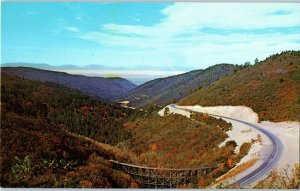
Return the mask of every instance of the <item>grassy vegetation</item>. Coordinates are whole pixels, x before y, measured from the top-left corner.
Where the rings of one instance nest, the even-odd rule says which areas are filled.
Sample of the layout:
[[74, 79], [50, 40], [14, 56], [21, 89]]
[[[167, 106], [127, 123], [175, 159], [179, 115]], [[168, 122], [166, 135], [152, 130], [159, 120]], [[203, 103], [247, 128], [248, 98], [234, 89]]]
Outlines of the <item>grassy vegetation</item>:
[[298, 121], [299, 119], [300, 101], [300, 51], [287, 51], [280, 54], [270, 56], [270, 57], [263, 61], [238, 71], [231, 76], [224, 77], [210, 86], [202, 88], [179, 102], [180, 105], [193, 105], [198, 104], [204, 106], [229, 105], [244, 105], [252, 108], [256, 112], [258, 113], [260, 120], [268, 120], [276, 122], [289, 120]]
[[[251, 167], [256, 163], [257, 159], [255, 158], [253, 159], [252, 159], [238, 166], [234, 169], [228, 172], [223, 176], [219, 179], [218, 179], [217, 183], [219, 182], [223, 182], [225, 181], [229, 178], [235, 177], [238, 174], [247, 169]], [[220, 187], [222, 187], [221, 184]]]

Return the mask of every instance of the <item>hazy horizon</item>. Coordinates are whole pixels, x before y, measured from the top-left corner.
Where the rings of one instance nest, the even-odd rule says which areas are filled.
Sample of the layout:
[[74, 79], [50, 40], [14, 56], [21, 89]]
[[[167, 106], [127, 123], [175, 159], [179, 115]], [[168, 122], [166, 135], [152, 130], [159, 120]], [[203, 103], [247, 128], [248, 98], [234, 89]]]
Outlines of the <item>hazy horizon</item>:
[[106, 68], [100, 65], [97, 67], [93, 68], [94, 65], [83, 67], [78, 66], [74, 65], [66, 65], [54, 66], [46, 64], [30, 63], [5, 63], [0, 65], [3, 67], [28, 67], [46, 70], [61, 72], [65, 72], [69, 74], [79, 75], [83, 75], [93, 77], [105, 77], [103, 78], [112, 77], [119, 77], [124, 78], [137, 85], [140, 85], [144, 83], [158, 78], [162, 78], [174, 75], [185, 73], [190, 71], [178, 71], [180, 70], [175, 71], [153, 70], [136, 70], [126, 69], [126, 70], [119, 68]]

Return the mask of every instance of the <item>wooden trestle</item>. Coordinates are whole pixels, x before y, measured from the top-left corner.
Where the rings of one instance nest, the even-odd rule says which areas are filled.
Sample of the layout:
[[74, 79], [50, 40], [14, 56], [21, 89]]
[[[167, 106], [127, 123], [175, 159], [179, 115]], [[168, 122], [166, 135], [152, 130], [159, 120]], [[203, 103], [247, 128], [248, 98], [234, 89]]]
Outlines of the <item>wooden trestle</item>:
[[119, 162], [114, 160], [110, 160], [113, 168], [121, 171], [130, 175], [138, 182], [144, 185], [145, 188], [175, 188], [179, 185], [184, 185], [190, 183], [194, 183], [196, 184], [199, 180], [200, 176], [205, 176], [218, 166], [211, 167], [189, 168], [180, 169], [162, 168], [154, 168], [150, 167], [140, 166], [124, 163]]

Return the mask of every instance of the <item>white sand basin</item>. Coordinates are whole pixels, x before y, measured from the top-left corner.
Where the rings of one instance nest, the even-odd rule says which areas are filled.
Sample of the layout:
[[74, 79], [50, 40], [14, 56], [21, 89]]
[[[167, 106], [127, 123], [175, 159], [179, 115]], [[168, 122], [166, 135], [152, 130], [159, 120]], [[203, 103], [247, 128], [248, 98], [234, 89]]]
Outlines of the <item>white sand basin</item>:
[[120, 103], [122, 107], [126, 108], [135, 109], [135, 107], [131, 107], [127, 105], [131, 102], [127, 100], [124, 101], [118, 102], [119, 103]]
[[117, 102], [125, 105], [128, 105], [129, 103], [129, 101], [127, 100], [121, 102]]
[[[193, 111], [223, 116], [241, 120], [256, 124], [265, 129], [269, 131], [278, 137], [281, 142], [283, 146], [282, 153], [278, 161], [273, 168], [284, 168], [287, 164], [292, 166], [296, 163], [299, 163], [299, 134], [300, 122], [283, 122], [277, 123], [266, 121], [258, 123], [259, 119], [257, 114], [251, 108], [243, 106], [226, 106], [204, 107], [198, 105], [194, 106], [179, 106], [173, 107], [174, 105], [167, 106], [171, 113], [175, 113], [180, 114], [187, 117], [190, 117], [190, 112], [182, 109], [188, 109]], [[269, 156], [272, 145], [270, 140], [264, 134], [257, 130], [248, 126], [232, 120], [228, 119], [223, 119], [228, 122], [232, 123], [232, 130], [228, 131], [227, 133], [229, 137], [222, 143], [218, 146], [224, 146], [226, 142], [230, 140], [234, 140], [238, 145], [234, 153], [238, 153], [241, 145], [245, 142], [249, 142], [254, 139], [255, 140], [257, 139], [257, 135], [260, 134], [262, 139], [262, 144], [257, 142], [253, 144], [249, 152], [237, 165], [237, 166], [254, 158], [258, 159], [254, 166], [253, 166], [227, 181], [232, 182], [236, 179], [248, 174], [254, 170], [263, 163], [265, 158]], [[163, 117], [165, 108], [158, 112]], [[253, 184], [258, 181], [257, 179]]]

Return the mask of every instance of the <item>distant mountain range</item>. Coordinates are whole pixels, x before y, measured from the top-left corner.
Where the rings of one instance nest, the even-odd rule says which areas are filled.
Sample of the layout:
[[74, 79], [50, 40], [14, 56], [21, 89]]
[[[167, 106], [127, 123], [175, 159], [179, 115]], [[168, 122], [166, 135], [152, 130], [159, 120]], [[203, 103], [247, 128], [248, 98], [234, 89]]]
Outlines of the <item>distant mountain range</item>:
[[107, 100], [112, 100], [123, 95], [127, 92], [135, 88], [136, 85], [123, 78], [113, 78], [93, 77], [89, 77], [81, 75], [73, 75], [62, 72], [56, 72], [47, 70], [43, 70], [34, 68], [22, 67], [2, 67], [1, 72], [12, 75], [27, 79], [45, 82], [52, 82], [66, 86], [80, 91], [89, 95], [93, 96]]
[[200, 88], [209, 86], [211, 84], [224, 76], [232, 74], [234, 70], [239, 68], [240, 66], [229, 64], [219, 64], [208, 68], [204, 70], [196, 70], [182, 74], [178, 75], [171, 76], [166, 78], [161, 78], [150, 81], [137, 87], [129, 92], [124, 96], [116, 100], [122, 100], [126, 100], [130, 101], [130, 105], [136, 107], [144, 107], [152, 104], [159, 105], [166, 105], [180, 100], [196, 90]]
[[59, 65], [54, 65], [43, 63], [16, 62], [14, 63], [2, 63], [0, 67], [26, 67], [52, 71], [65, 72], [71, 74], [78, 74], [87, 76], [98, 77], [121, 77], [126, 79], [135, 84], [140, 85], [148, 81], [161, 77], [165, 77], [176, 74], [182, 73], [185, 71], [189, 71], [195, 69], [191, 66], [183, 65], [174, 67], [167, 65], [146, 65], [142, 64], [138, 65], [110, 65], [92, 64], [80, 66], [71, 64]]
[[142, 70], [163, 71], [182, 71], [191, 70], [195, 69], [191, 66], [184, 65], [180, 66], [173, 67], [168, 65], [142, 65], [144, 64], [131, 66], [130, 65], [122, 66], [112, 66], [97, 64], [93, 64], [80, 66], [76, 65], [69, 64], [61, 65], [54, 65], [43, 63], [34, 63], [20, 62], [16, 62], [14, 63], [5, 63], [1, 64], [1, 67], [28, 67], [41, 69], [50, 70], [60, 70], [58, 71], [65, 70], [129, 70], [138, 71]]
[[1, 64], [1, 67], [27, 67], [40, 69], [49, 70], [96, 70], [105, 69], [106, 67], [102, 65], [88, 65], [84, 66], [70, 65], [63, 65], [55, 66], [47, 64], [41, 63], [26, 63], [20, 62], [18, 63], [7, 63]]

